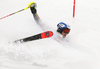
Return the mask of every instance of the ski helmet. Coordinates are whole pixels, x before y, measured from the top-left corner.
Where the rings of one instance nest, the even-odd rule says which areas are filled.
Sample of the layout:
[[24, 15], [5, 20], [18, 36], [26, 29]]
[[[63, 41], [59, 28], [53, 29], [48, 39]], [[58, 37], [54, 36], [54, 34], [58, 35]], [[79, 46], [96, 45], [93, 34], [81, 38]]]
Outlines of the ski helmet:
[[57, 32], [62, 33], [62, 32], [69, 33], [70, 29], [70, 26], [64, 23], [65, 22], [61, 22], [57, 24], [58, 30], [57, 28]]

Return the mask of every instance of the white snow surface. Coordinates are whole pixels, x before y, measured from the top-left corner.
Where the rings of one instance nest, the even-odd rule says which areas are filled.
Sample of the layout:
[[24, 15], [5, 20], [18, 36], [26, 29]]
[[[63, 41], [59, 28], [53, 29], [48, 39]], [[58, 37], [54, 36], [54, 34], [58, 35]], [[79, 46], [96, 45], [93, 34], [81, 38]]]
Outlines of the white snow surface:
[[30, 9], [25, 10], [19, 13], [17, 13], [4, 19], [0, 20], [0, 69], [100, 69], [100, 23], [100, 1], [98, 0], [76, 0], [76, 12], [74, 20], [72, 16], [73, 10], [73, 0], [0, 0], [0, 18], [4, 16], [22, 9], [27, 7], [28, 3], [29, 3], [32, 1], [36, 2], [37, 4], [37, 12], [41, 19], [43, 23], [52, 28], [56, 30], [57, 28], [57, 23], [62, 22], [64, 22], [70, 25], [71, 26], [71, 30], [68, 36], [64, 39], [68, 40], [60, 43], [50, 38], [46, 39], [33, 41], [25, 43], [19, 44], [10, 43], [21, 38], [23, 38], [37, 34], [43, 32], [36, 22], [34, 21], [33, 16], [30, 11]]

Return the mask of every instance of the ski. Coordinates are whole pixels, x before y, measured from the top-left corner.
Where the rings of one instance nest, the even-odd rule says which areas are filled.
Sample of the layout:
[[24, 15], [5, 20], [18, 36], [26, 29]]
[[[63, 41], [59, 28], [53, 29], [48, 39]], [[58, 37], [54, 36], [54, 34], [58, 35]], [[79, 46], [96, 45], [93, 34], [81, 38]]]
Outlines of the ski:
[[24, 38], [14, 41], [14, 43], [22, 43], [35, 40], [41, 39], [48, 38], [53, 36], [53, 32], [51, 31], [45, 31], [47, 32], [43, 32], [39, 34], [28, 37]]

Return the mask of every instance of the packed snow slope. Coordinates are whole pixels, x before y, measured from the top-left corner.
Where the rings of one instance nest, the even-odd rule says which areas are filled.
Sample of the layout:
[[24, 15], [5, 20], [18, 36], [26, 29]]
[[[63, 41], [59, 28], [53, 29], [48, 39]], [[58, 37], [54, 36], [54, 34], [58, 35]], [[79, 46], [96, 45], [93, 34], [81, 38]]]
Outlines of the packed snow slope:
[[[57, 29], [56, 25], [60, 22], [64, 22], [70, 25], [71, 27], [71, 31], [69, 35], [64, 39], [68, 40], [62, 44], [50, 38], [48, 39], [39, 40], [25, 43], [19, 44], [17, 44], [11, 43], [15, 40], [26, 37], [30, 36], [43, 32], [43, 31], [34, 20], [32, 15], [30, 11], [30, 9], [28, 9], [19, 13], [17, 13], [14, 15], [10, 16], [7, 18], [0, 20], [0, 69], [100, 69], [100, 23], [100, 7], [99, 0], [76, 0], [76, 12], [74, 20], [72, 17], [73, 7], [73, 0], [35, 0], [33, 1], [37, 3], [37, 12], [41, 19], [43, 23], [52, 28], [55, 30]], [[22, 9], [27, 7], [28, 3], [29, 3], [34, 0], [0, 0], [0, 18], [4, 16]]]

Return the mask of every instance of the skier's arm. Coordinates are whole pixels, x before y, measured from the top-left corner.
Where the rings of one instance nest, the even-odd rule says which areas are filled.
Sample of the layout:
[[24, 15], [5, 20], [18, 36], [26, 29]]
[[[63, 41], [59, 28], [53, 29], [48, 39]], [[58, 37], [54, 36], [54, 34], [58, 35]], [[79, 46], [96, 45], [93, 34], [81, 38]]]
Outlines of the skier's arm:
[[40, 19], [37, 13], [33, 14], [33, 16], [36, 22], [41, 28], [41, 29], [45, 31], [50, 30], [50, 28], [43, 23]]
[[42, 23], [42, 22], [39, 17], [37, 13], [36, 7], [36, 3], [35, 3], [31, 5], [30, 9], [36, 22], [41, 28], [41, 29], [45, 31], [49, 29], [49, 30], [51, 29], [47, 28], [49, 27]]
[[37, 13], [35, 14], [33, 14], [34, 20], [35, 18], [36, 23], [40, 23], [41, 22], [39, 17]]

